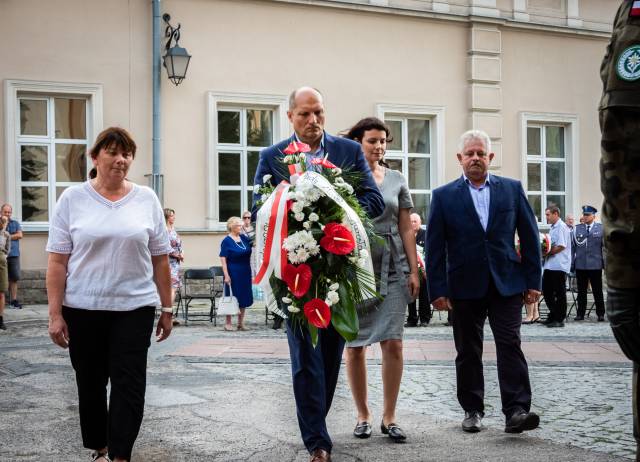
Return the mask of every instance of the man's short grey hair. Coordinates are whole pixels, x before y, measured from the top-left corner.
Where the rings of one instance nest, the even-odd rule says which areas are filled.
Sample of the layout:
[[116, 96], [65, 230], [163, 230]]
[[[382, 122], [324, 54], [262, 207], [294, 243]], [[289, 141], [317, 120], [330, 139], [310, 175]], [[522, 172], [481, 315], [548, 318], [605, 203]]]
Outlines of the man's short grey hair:
[[466, 131], [462, 134], [459, 141], [458, 152], [462, 153], [466, 144], [472, 140], [479, 140], [483, 142], [487, 153], [491, 153], [491, 140], [488, 134], [481, 130], [474, 129]]
[[317, 88], [313, 87], [303, 86], [292, 91], [289, 96], [289, 110], [293, 110], [295, 108], [296, 104], [295, 100], [297, 95], [299, 91], [303, 90], [307, 90], [310, 89], [316, 92], [317, 92], [321, 99], [323, 99], [323, 95], [322, 94]]
[[410, 218], [411, 217], [415, 215], [420, 221], [421, 223], [422, 221], [422, 219], [420, 214], [415, 212], [414, 212], [410, 214]]

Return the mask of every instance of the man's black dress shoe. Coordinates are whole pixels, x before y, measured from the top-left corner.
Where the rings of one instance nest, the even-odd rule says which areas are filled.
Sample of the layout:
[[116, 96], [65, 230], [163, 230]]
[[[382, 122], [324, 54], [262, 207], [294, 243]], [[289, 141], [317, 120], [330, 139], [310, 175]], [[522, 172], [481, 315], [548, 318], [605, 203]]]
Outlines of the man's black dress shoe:
[[274, 318], [273, 323], [272, 329], [276, 330], [281, 328], [281, 327], [283, 323], [283, 318], [282, 318], [278, 316]]
[[484, 413], [476, 411], [472, 411], [470, 412], [465, 412], [465, 417], [462, 423], [462, 429], [466, 432], [475, 433], [480, 431], [482, 427], [481, 421], [484, 415]]
[[521, 433], [524, 431], [532, 430], [538, 428], [540, 420], [539, 416], [533, 412], [527, 412], [523, 410], [520, 410], [507, 419], [505, 429], [505, 433]]
[[564, 327], [564, 322], [554, 321], [546, 325], [546, 327], [551, 328], [557, 328]]
[[577, 316], [572, 320], [577, 321], [582, 321], [584, 320], [584, 316], [581, 316], [579, 315]]
[[605, 317], [602, 315], [600, 316], [598, 316], [597, 321], [599, 322], [603, 322], [605, 321]]
[[388, 435], [394, 442], [402, 442], [406, 440], [406, 436], [401, 428], [395, 423], [391, 423], [386, 427], [383, 421], [381, 423], [381, 432]]
[[540, 323], [544, 325], [546, 325], [545, 326], [550, 324], [554, 322], [555, 322], [552, 318], [548, 317], [543, 321]]
[[370, 437], [372, 432], [372, 428], [370, 424], [366, 421], [362, 421], [364, 422], [358, 422], [353, 432], [354, 436], [358, 438], [364, 439]]
[[404, 325], [404, 327], [410, 328], [411, 327], [418, 327], [417, 322], [406, 322]]

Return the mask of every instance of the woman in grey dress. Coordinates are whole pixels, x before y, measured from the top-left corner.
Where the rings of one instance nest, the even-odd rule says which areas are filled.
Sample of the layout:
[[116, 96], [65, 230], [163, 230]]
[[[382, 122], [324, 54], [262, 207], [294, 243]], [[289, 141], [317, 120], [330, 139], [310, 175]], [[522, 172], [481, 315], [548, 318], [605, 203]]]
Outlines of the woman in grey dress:
[[361, 143], [364, 154], [385, 202], [385, 211], [373, 221], [377, 233], [384, 238], [384, 245], [372, 245], [371, 252], [375, 274], [379, 282], [378, 291], [384, 297], [383, 301], [366, 312], [359, 313], [359, 333], [357, 339], [347, 343], [346, 356], [347, 373], [358, 415], [354, 435], [359, 438], [368, 438], [371, 434], [372, 417], [367, 398], [366, 346], [380, 341], [382, 353], [383, 409], [381, 431], [397, 442], [406, 440], [405, 434], [396, 423], [395, 410], [403, 369], [402, 342], [404, 319], [407, 304], [415, 299], [419, 290], [419, 283], [415, 236], [410, 223], [410, 214], [413, 206], [406, 180], [400, 172], [390, 169], [383, 160], [387, 143], [390, 139], [390, 129], [377, 118], [365, 118], [351, 128], [346, 137]]

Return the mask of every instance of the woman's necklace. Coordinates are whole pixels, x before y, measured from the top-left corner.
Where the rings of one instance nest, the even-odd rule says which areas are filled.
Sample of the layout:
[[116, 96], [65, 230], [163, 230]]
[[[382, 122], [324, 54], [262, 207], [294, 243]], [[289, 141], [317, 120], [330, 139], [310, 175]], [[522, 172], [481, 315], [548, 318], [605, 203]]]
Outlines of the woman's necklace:
[[232, 237], [232, 239], [236, 245], [238, 247], [244, 250], [246, 250], [246, 247], [244, 243], [241, 238], [239, 242], [234, 239], [234, 237]]

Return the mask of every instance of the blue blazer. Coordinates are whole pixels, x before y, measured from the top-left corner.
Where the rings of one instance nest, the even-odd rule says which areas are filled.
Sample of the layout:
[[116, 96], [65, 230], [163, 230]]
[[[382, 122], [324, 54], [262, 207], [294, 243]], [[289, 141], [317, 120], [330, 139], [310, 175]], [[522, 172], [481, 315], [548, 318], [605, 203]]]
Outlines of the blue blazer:
[[[541, 290], [541, 251], [536, 220], [520, 182], [509, 178], [490, 175], [490, 208], [486, 233], [482, 227], [467, 185], [462, 177], [433, 191], [428, 223], [426, 251], [427, 281], [431, 301], [443, 296], [455, 299], [474, 299], [483, 297], [488, 291], [491, 276], [501, 296], [510, 296], [532, 289]], [[515, 249], [515, 236], [516, 230], [520, 239], [521, 259]]]
[[[362, 172], [363, 176], [361, 184], [353, 185], [357, 197], [363, 208], [367, 211], [370, 218], [374, 218], [382, 214], [385, 206], [382, 196], [373, 178], [368, 165], [365, 160], [360, 145], [352, 140], [331, 136], [325, 132], [324, 137], [325, 151], [328, 155], [328, 160], [344, 170], [348, 169]], [[267, 174], [272, 174], [271, 183], [275, 186], [283, 180], [289, 181], [289, 174], [286, 165], [280, 160], [284, 157], [283, 150], [296, 138], [292, 135], [289, 139], [284, 140], [261, 151], [260, 157], [255, 176], [254, 184], [263, 184], [263, 177]], [[254, 193], [253, 200], [252, 214], [254, 219], [257, 211], [256, 203], [259, 198], [257, 193]]]

